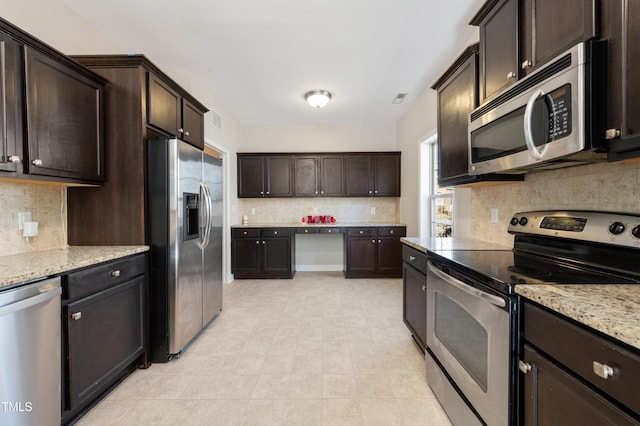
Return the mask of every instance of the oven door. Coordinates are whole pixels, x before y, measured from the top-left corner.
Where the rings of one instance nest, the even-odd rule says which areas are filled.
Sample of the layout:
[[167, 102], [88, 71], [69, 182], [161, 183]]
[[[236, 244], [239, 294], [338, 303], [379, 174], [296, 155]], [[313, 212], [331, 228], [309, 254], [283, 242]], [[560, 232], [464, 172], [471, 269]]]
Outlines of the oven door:
[[510, 352], [508, 298], [496, 295], [480, 289], [464, 282], [471, 280], [456, 271], [445, 268], [449, 273], [444, 272], [439, 264], [431, 260], [428, 264], [427, 279], [427, 346], [448, 375], [487, 424], [494, 425], [507, 425], [509, 416], [509, 390]]

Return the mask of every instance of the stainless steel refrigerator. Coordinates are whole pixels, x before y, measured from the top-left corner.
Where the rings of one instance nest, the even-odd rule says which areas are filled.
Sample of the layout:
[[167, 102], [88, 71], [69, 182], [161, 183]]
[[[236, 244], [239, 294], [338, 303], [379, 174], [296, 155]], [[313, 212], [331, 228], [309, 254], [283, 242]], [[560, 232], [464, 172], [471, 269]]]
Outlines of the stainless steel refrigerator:
[[148, 141], [147, 187], [147, 240], [150, 246], [149, 266], [150, 350], [152, 362], [166, 362], [177, 356], [222, 309], [222, 165], [221, 161], [182, 141], [175, 139], [157, 139]]

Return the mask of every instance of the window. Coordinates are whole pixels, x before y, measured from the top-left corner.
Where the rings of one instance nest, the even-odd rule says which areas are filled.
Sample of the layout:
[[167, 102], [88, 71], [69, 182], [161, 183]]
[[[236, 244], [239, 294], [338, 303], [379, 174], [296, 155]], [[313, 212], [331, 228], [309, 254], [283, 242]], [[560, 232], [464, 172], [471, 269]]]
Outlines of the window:
[[421, 147], [421, 168], [420, 191], [421, 196], [420, 205], [420, 235], [423, 237], [453, 237], [453, 189], [449, 188], [442, 188], [438, 186], [438, 155], [437, 134], [422, 142]]

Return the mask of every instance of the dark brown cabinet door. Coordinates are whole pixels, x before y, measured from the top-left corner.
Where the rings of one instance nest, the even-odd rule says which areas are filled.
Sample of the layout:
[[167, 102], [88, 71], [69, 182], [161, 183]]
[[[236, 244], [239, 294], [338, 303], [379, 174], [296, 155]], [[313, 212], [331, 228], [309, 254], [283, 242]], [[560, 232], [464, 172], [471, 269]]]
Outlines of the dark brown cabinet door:
[[265, 195], [271, 197], [290, 197], [293, 195], [292, 162], [292, 156], [264, 156], [265, 166]]
[[467, 52], [467, 57], [459, 66], [452, 75], [448, 78], [438, 87], [438, 127], [439, 185], [444, 186], [462, 177], [468, 176], [468, 134], [467, 130], [469, 113], [477, 106], [477, 47]]
[[232, 273], [241, 275], [242, 273], [255, 274], [259, 274], [261, 267], [261, 240], [258, 238], [234, 238], [232, 241], [231, 251], [232, 263]]
[[380, 237], [379, 235], [377, 242], [378, 242], [377, 253], [377, 269], [379, 274], [383, 276], [389, 276], [402, 277], [402, 245], [400, 241], [400, 237]]
[[265, 172], [264, 168], [263, 157], [258, 155], [237, 155], [237, 172], [238, 198], [251, 198], [264, 197], [265, 193], [265, 185], [264, 181]]
[[400, 196], [400, 154], [379, 154], [374, 156], [374, 196], [391, 197], [396, 197]]
[[320, 155], [319, 158], [320, 172], [319, 170], [320, 190], [321, 196], [330, 197], [341, 197], [345, 195], [344, 184], [344, 155]]
[[28, 172], [32, 174], [76, 179], [82, 181], [101, 182], [104, 178], [103, 169], [102, 86], [66, 65], [34, 49], [25, 47], [26, 86], [26, 114], [28, 133]]
[[480, 24], [480, 103], [515, 82], [518, 77], [518, 52], [517, 48], [518, 34], [518, 0], [501, 0], [491, 11]]
[[0, 32], [0, 111], [0, 172], [16, 172], [21, 171], [23, 158], [23, 135], [22, 130], [23, 126], [22, 113], [23, 109], [22, 86], [22, 78], [20, 46], [13, 38], [4, 32]]
[[369, 276], [374, 276], [377, 272], [377, 236], [363, 237], [355, 237], [347, 236], [346, 251], [346, 277]]
[[153, 126], [170, 135], [177, 137], [181, 137], [181, 95], [163, 80], [152, 73], [148, 73], [148, 99], [147, 112], [149, 125]]
[[606, 399], [584, 384], [567, 371], [561, 368], [543, 356], [530, 346], [525, 344], [524, 349], [524, 360], [532, 369], [523, 376], [523, 416], [525, 425], [566, 425], [570, 424], [581, 425], [637, 425], [638, 423]]
[[290, 236], [284, 238], [263, 238], [262, 243], [262, 269], [266, 274], [268, 276], [274, 274], [287, 277], [292, 271], [292, 244]]
[[357, 197], [373, 196], [374, 186], [373, 160], [371, 155], [350, 155], [345, 155], [345, 178], [346, 182], [345, 193], [346, 196]]
[[67, 408], [71, 410], [104, 390], [105, 383], [113, 379], [115, 375], [136, 359], [144, 350], [143, 310], [144, 292], [144, 276], [116, 286], [71, 303], [64, 307], [65, 320], [67, 325], [67, 356], [69, 404]]
[[597, 12], [598, 2], [594, 0], [525, 0], [521, 11], [520, 52], [520, 64], [523, 74], [528, 74], [539, 66], [551, 60], [576, 44], [597, 37], [599, 27], [596, 18], [600, 16]]
[[186, 142], [200, 149], [204, 149], [204, 116], [200, 109], [185, 99], [182, 99], [182, 139]]
[[426, 347], [426, 275], [405, 263], [403, 266], [403, 320], [410, 330], [419, 347], [424, 351]]
[[319, 196], [319, 184], [318, 179], [320, 166], [318, 156], [312, 155], [297, 155], [293, 157], [294, 167], [294, 196], [305, 197], [310, 197]]

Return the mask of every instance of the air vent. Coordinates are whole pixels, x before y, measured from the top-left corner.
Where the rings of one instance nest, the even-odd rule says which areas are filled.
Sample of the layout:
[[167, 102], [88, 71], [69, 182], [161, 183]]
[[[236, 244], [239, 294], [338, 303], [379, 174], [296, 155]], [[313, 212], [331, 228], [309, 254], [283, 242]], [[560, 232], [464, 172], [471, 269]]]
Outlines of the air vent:
[[407, 95], [407, 93], [398, 93], [396, 97], [393, 99], [392, 103], [395, 104], [401, 104], [404, 100], [404, 99]]
[[211, 117], [211, 121], [214, 127], [218, 129], [218, 130], [222, 130], [222, 118], [220, 114], [214, 110], [210, 110]]

